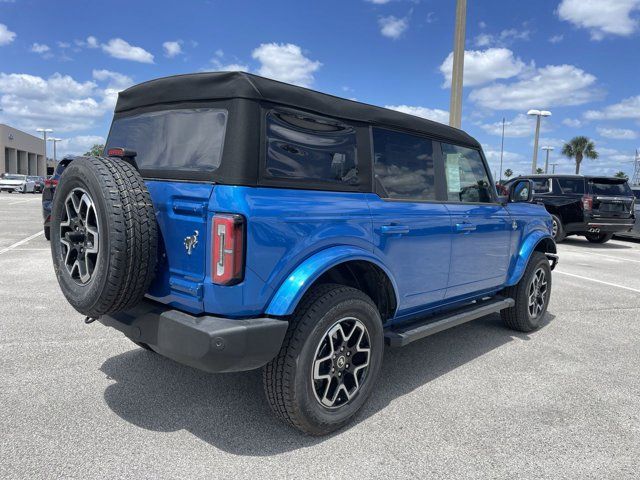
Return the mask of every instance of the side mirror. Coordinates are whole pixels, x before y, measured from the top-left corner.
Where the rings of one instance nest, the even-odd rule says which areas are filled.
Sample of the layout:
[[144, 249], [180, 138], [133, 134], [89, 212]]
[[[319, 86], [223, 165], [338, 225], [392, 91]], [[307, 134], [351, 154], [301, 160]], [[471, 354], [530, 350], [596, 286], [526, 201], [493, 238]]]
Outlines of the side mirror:
[[509, 202], [516, 203], [531, 202], [533, 197], [533, 182], [528, 179], [522, 179], [514, 182], [511, 186], [509, 193]]

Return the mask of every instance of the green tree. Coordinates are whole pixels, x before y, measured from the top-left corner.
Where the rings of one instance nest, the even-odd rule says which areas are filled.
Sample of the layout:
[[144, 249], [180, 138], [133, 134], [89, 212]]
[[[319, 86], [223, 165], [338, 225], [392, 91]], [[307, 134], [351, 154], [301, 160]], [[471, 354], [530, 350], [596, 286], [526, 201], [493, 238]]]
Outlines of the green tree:
[[513, 177], [513, 171], [510, 169], [506, 169], [504, 173], [504, 175], [508, 180], [512, 175]]
[[618, 178], [622, 178], [628, 180], [628, 175], [626, 173], [622, 171], [618, 171], [614, 176]]
[[101, 156], [103, 153], [104, 149], [104, 145], [102, 144], [94, 144], [89, 151], [84, 154], [86, 156]]
[[579, 175], [581, 163], [584, 157], [592, 159], [597, 159], [599, 155], [595, 148], [595, 143], [585, 136], [576, 136], [563, 146], [562, 153], [566, 157], [575, 159], [576, 168], [575, 173]]
[[542, 168], [538, 167], [537, 169], [536, 167], [536, 172], [537, 174], [541, 174], [545, 172], [544, 171]]

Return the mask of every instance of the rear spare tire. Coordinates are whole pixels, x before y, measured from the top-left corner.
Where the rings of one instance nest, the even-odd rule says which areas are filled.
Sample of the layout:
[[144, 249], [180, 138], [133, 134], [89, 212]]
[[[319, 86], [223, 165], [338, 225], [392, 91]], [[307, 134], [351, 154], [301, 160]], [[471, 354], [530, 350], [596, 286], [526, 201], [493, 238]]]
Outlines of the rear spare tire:
[[53, 203], [50, 231], [52, 259], [57, 278], [62, 291], [69, 302], [76, 310], [84, 315], [95, 318], [131, 308], [141, 300], [154, 276], [157, 251], [157, 228], [155, 214], [150, 195], [140, 174], [130, 163], [114, 158], [90, 157], [75, 160], [66, 168], [60, 180]]

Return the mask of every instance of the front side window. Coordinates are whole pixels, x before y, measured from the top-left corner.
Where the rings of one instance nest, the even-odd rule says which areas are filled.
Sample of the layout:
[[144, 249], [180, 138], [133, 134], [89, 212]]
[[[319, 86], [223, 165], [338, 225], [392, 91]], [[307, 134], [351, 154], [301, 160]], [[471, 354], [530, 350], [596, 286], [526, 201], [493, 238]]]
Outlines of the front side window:
[[557, 179], [563, 194], [584, 194], [584, 180], [581, 178], [564, 178], [560, 177]]
[[470, 203], [490, 203], [494, 201], [488, 174], [478, 150], [468, 148], [450, 144], [442, 143], [442, 150], [445, 166], [448, 200], [457, 202]]
[[374, 159], [375, 157], [374, 168], [377, 187], [383, 197], [387, 198], [420, 201], [436, 199], [434, 186], [435, 182], [433, 154], [433, 144], [431, 140], [404, 133], [374, 128], [373, 133]]
[[551, 184], [550, 179], [546, 178], [533, 178], [534, 193], [539, 194], [549, 193], [551, 190]]
[[293, 180], [304, 180], [353, 186], [359, 185], [355, 128], [338, 122], [309, 115], [271, 111], [267, 115], [267, 139], [266, 172], [270, 177]]
[[105, 149], [120, 147], [137, 152], [135, 160], [140, 170], [203, 171], [214, 171], [220, 166], [227, 119], [227, 110], [202, 108], [204, 109], [187, 109], [165, 110], [145, 113], [128, 117], [121, 117], [114, 120]]

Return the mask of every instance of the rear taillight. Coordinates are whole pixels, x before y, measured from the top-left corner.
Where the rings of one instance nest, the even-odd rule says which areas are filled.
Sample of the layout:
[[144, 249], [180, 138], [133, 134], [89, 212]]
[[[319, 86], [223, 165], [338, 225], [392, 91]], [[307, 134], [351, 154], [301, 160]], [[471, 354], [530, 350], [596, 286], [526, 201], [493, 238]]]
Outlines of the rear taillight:
[[44, 185], [46, 186], [44, 187], [54, 187], [58, 185], [58, 179], [45, 179]]
[[213, 218], [212, 267], [212, 277], [213, 283], [221, 285], [231, 285], [239, 283], [243, 279], [244, 261], [244, 235], [245, 225], [244, 216], [233, 214], [215, 214]]
[[588, 211], [592, 210], [593, 206], [593, 197], [589, 195], [586, 195], [582, 197], [582, 202], [583, 210]]

